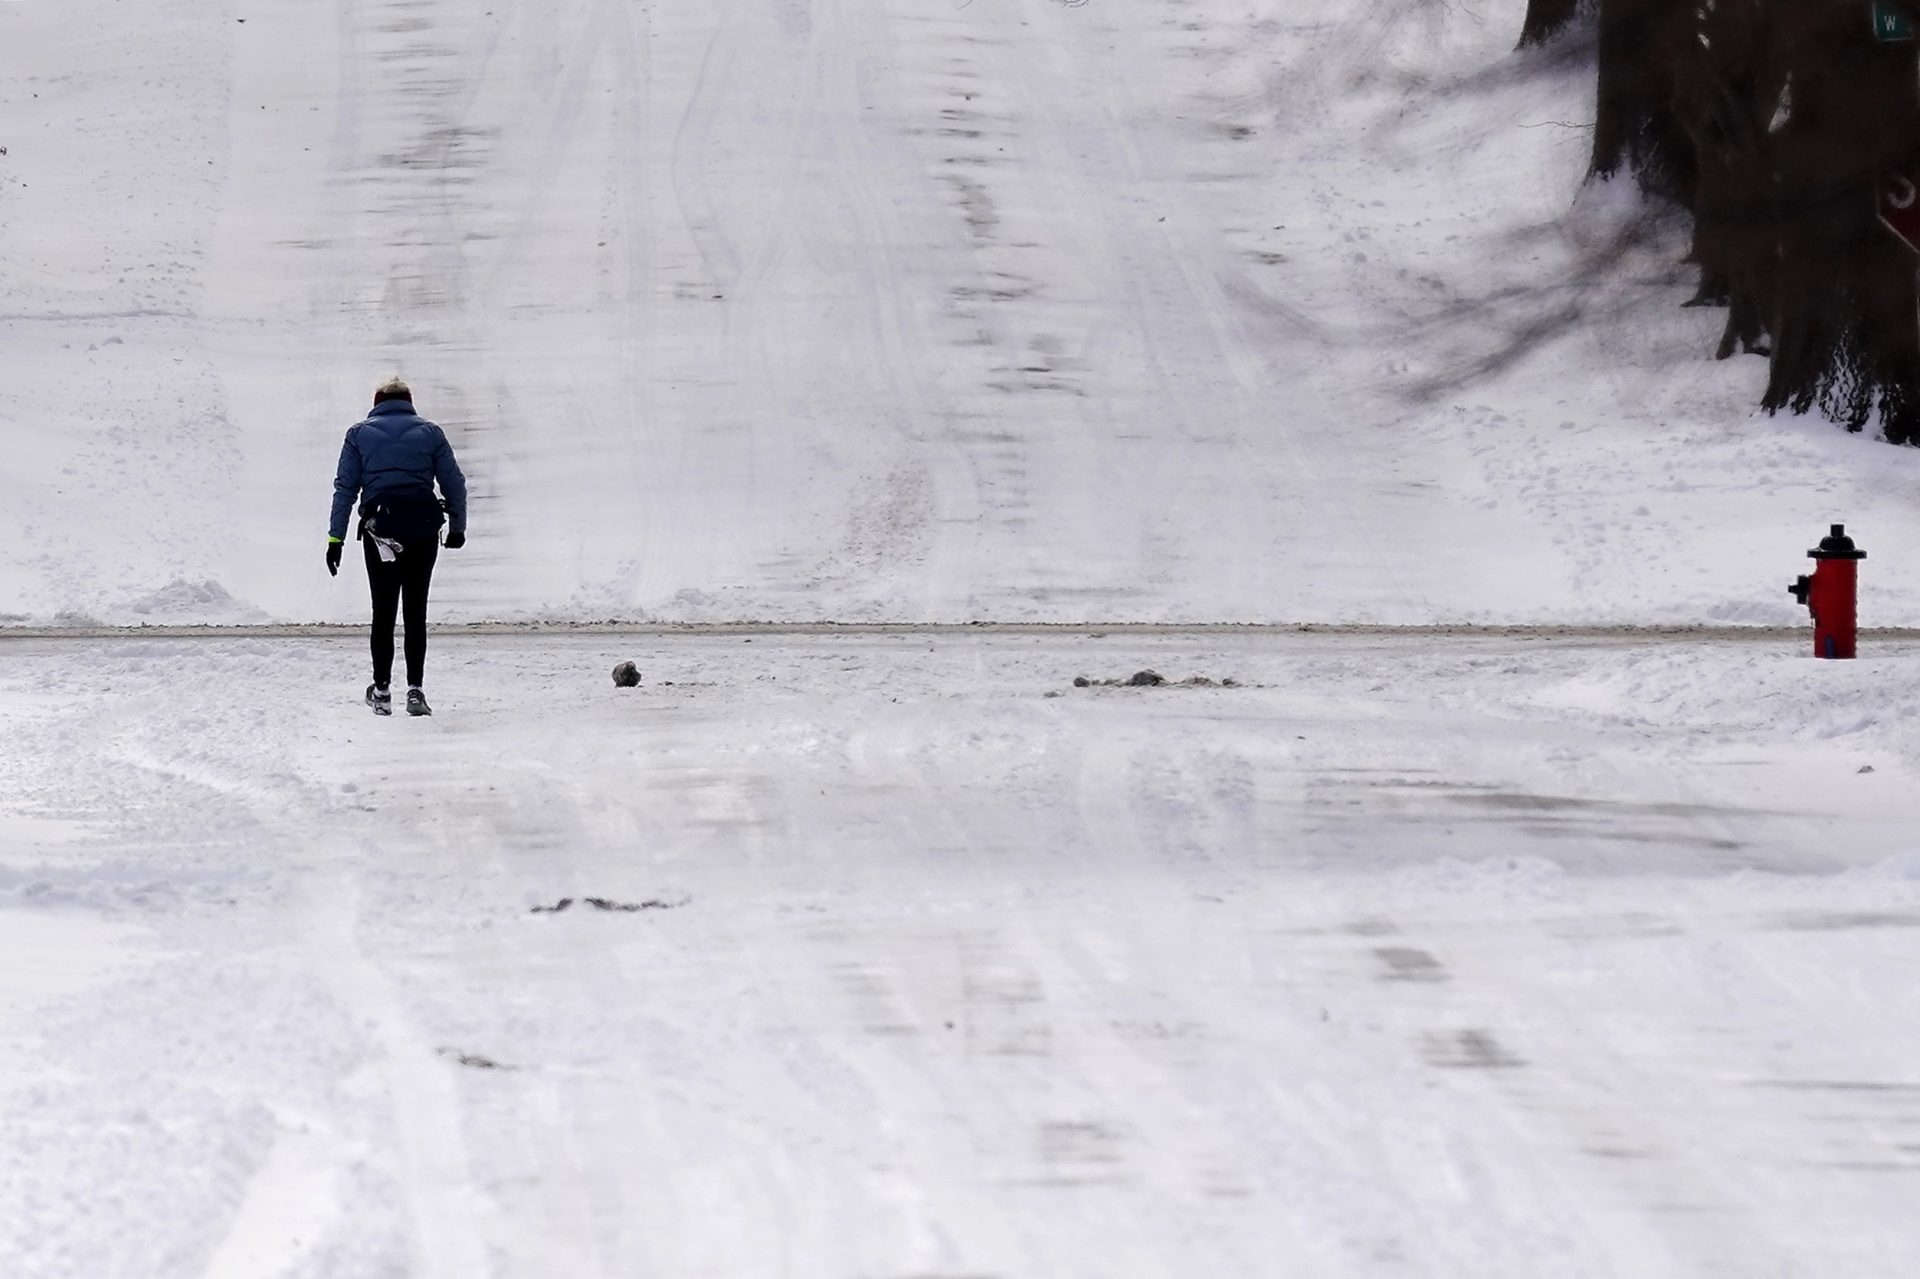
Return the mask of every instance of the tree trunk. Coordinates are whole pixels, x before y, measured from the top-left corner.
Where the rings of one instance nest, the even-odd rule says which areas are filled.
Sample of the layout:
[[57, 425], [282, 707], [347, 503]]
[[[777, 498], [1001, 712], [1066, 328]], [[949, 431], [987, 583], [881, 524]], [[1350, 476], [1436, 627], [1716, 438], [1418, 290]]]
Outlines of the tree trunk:
[[1673, 109], [1679, 65], [1690, 55], [1687, 45], [1695, 24], [1694, 9], [1679, 0], [1600, 0], [1598, 15], [1598, 94], [1591, 172], [1598, 177], [1612, 177], [1624, 167], [1634, 174], [1643, 190], [1691, 206], [1696, 177], [1692, 147]]
[[[1915, 41], [1880, 42], [1866, 0], [1597, 0], [1598, 85], [1591, 176], [1609, 178], [1626, 169], [1645, 192], [1686, 205], [1695, 215], [1690, 258], [1701, 270], [1693, 305], [1727, 305], [1729, 317], [1716, 355], [1746, 350], [1770, 355], [1765, 408], [1821, 412], [1855, 432], [1875, 420], [1893, 442], [1920, 444], [1920, 259], [1877, 219], [1878, 192], [1897, 171], [1920, 181], [1920, 91]], [[1569, 22], [1578, 4], [1563, 0], [1530, 0], [1521, 44], [1538, 43]]]
[[1778, 78], [1766, 64], [1766, 14], [1762, 0], [1720, 0], [1711, 8], [1695, 9], [1693, 27], [1675, 71], [1674, 114], [1691, 147], [1695, 174], [1693, 258], [1700, 266], [1700, 286], [1690, 305], [1726, 305], [1729, 318], [1715, 357], [1725, 359], [1739, 350], [1765, 354], [1767, 321], [1774, 309], [1778, 228], [1775, 183], [1767, 126], [1779, 98]]
[[1543, 45], [1571, 24], [1577, 13], [1579, 0], [1529, 0], [1518, 47], [1525, 48]]
[[1764, 403], [1769, 410], [1820, 411], [1854, 432], [1877, 416], [1889, 441], [1920, 444], [1920, 328], [1913, 253], [1878, 220], [1878, 192], [1885, 178], [1920, 155], [1920, 94], [1916, 90], [1915, 45], [1878, 43], [1861, 6], [1825, 4], [1818, 0], [1777, 0], [1781, 17], [1772, 34], [1773, 55], [1788, 77], [1790, 108], [1773, 137], [1780, 191], [1779, 277], [1773, 329], [1777, 336]]

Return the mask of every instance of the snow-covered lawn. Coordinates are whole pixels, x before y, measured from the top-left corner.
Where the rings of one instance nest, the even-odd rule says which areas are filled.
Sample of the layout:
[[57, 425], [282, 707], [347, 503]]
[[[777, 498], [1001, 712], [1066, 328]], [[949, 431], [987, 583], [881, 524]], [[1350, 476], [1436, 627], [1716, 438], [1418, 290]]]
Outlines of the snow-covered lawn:
[[[437, 718], [376, 720], [357, 704], [364, 656], [349, 640], [7, 642], [0, 677], [0, 1256], [20, 1279], [265, 1279], [280, 1276], [1336, 1276], [1909, 1277], [1920, 1265], [1910, 1194], [1920, 1171], [1920, 998], [1910, 970], [1920, 909], [1912, 646], [1821, 664], [1780, 645], [1121, 634], [446, 639], [431, 658]], [[1153, 669], [1169, 685], [1073, 687]], [[643, 686], [617, 692], [608, 671], [630, 657]]]

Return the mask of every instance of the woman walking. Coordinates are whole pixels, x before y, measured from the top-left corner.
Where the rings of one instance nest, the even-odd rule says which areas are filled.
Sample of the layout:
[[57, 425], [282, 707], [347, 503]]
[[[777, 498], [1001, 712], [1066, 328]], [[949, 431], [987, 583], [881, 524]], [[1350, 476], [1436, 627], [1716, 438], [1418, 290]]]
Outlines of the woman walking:
[[449, 525], [444, 546], [455, 550], [465, 545], [466, 483], [443, 429], [416, 414], [408, 386], [396, 377], [376, 389], [371, 415], [347, 431], [335, 478], [326, 560], [329, 574], [338, 575], [350, 509], [358, 497], [361, 521], [357, 536], [362, 541], [372, 598], [372, 680], [365, 699], [376, 715], [392, 714], [391, 689], [396, 614], [403, 614], [408, 714], [421, 717], [432, 713], [423, 691], [427, 603], [443, 520]]

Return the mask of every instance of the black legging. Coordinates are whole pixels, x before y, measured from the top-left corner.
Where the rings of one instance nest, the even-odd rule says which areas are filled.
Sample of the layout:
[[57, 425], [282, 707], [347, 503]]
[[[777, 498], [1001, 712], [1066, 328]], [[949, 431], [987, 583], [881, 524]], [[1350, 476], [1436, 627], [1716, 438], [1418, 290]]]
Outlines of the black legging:
[[371, 652], [375, 685], [385, 688], [390, 684], [394, 653], [394, 627], [404, 599], [405, 660], [408, 686], [414, 687], [422, 684], [426, 647], [426, 617], [430, 583], [438, 548], [437, 537], [404, 542], [402, 551], [393, 563], [380, 560], [374, 541], [369, 536], [363, 543], [372, 599]]

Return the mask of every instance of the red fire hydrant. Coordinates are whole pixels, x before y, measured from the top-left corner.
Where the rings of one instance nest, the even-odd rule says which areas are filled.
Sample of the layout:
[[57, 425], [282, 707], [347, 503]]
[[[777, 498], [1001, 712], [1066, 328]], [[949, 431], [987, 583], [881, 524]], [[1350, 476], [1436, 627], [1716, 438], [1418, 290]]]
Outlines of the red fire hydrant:
[[1833, 524], [1829, 535], [1807, 554], [1817, 562], [1812, 576], [1800, 576], [1788, 590], [1810, 609], [1815, 624], [1814, 655], [1825, 659], [1850, 659], [1856, 656], [1857, 618], [1857, 562], [1866, 557], [1845, 534], [1843, 525]]

